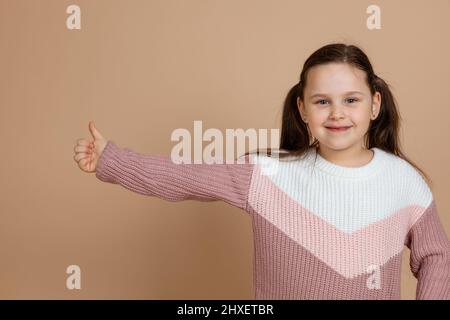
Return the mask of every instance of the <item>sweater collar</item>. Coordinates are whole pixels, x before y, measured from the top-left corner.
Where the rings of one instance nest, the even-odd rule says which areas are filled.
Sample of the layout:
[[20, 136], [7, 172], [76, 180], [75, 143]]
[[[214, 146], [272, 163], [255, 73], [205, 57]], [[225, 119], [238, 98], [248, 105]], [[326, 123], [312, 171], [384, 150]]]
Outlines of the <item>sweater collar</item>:
[[311, 157], [314, 165], [322, 171], [326, 173], [331, 174], [336, 176], [354, 178], [362, 178], [373, 175], [377, 172], [383, 167], [383, 163], [386, 158], [386, 153], [384, 150], [374, 147], [369, 150], [373, 150], [374, 154], [371, 160], [366, 164], [362, 166], [356, 167], [350, 167], [338, 165], [329, 161], [324, 158], [318, 153], [316, 148], [312, 148]]

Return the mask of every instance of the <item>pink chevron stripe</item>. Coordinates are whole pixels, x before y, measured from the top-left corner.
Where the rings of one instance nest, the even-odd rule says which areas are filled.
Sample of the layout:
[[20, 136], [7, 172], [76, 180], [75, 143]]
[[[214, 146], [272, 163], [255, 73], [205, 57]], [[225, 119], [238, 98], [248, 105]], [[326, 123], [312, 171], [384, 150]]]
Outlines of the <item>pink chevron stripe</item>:
[[379, 286], [371, 288], [374, 272], [372, 271], [350, 279], [344, 277], [289, 237], [275, 226], [250, 208], [249, 212], [253, 218], [254, 232], [256, 236], [254, 268], [255, 299], [340, 299], [400, 299], [400, 277], [399, 273], [402, 259], [402, 252], [390, 259], [377, 270], [379, 277], [374, 281], [378, 281]]
[[[409, 206], [401, 209], [388, 217], [349, 234], [341, 231], [331, 224], [314, 214], [290, 197], [267, 177], [261, 174], [260, 167], [255, 167], [254, 178], [249, 195], [249, 205], [263, 217], [272, 223], [289, 237], [311, 252], [315, 256], [346, 278], [352, 278], [367, 272], [370, 266], [380, 266], [403, 250], [406, 236], [410, 226], [411, 212], [423, 212], [423, 208], [416, 206]], [[276, 199], [276, 201], [266, 201], [262, 203], [257, 202], [260, 190], [264, 190], [266, 199]]]

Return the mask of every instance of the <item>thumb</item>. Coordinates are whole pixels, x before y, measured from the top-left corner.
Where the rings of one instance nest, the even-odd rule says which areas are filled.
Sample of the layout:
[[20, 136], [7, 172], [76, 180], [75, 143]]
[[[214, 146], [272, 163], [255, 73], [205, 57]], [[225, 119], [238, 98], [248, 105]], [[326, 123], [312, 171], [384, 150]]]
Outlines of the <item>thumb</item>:
[[95, 140], [100, 139], [104, 139], [103, 137], [96, 128], [93, 121], [90, 121], [89, 124], [89, 128], [90, 132], [94, 139]]

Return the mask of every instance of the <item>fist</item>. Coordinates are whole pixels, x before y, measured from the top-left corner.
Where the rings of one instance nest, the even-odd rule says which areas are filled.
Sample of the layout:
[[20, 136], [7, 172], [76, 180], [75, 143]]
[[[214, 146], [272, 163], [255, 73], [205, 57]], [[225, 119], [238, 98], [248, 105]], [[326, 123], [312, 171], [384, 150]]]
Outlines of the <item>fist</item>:
[[108, 141], [103, 136], [96, 128], [92, 120], [89, 123], [89, 130], [92, 137], [91, 139], [87, 139], [83, 138], [77, 140], [74, 150], [75, 155], [73, 157], [79, 168], [83, 171], [88, 173], [92, 173], [96, 171], [97, 164], [100, 157]]

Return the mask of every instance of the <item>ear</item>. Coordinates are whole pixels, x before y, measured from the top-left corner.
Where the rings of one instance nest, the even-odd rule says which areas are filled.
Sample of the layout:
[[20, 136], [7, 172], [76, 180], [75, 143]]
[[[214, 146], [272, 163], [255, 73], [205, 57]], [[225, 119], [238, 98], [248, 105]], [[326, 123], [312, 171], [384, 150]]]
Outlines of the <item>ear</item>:
[[377, 118], [379, 113], [380, 113], [381, 103], [381, 96], [380, 92], [376, 91], [374, 95], [373, 94], [372, 102], [371, 119], [374, 120]]
[[297, 97], [297, 105], [301, 116], [304, 121], [307, 119], [306, 114], [305, 106], [304, 105], [300, 98], [301, 97]]

